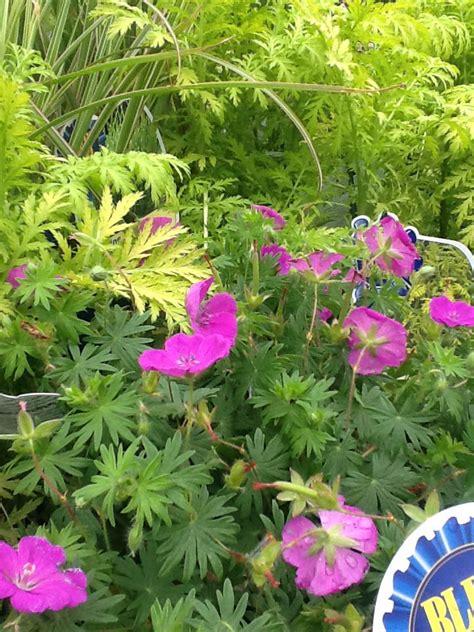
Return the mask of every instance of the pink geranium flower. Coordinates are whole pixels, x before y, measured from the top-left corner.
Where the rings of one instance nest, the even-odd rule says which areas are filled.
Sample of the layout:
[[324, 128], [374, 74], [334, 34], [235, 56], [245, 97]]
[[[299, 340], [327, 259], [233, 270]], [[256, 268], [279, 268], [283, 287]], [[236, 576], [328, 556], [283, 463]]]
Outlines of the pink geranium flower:
[[15, 267], [10, 270], [7, 275], [7, 282], [15, 289], [19, 287], [21, 280], [26, 278], [26, 272], [27, 264], [20, 265], [22, 266]]
[[196, 334], [207, 335], [217, 334], [224, 337], [228, 341], [229, 349], [235, 344], [237, 333], [237, 304], [233, 296], [227, 293], [218, 293], [206, 301], [207, 293], [214, 280], [212, 276], [206, 280], [193, 284], [189, 290], [186, 297], [186, 308], [193, 330]]
[[365, 375], [382, 373], [387, 367], [397, 367], [406, 360], [407, 331], [401, 323], [380, 313], [365, 307], [354, 308], [342, 325], [349, 330], [348, 344], [351, 350], [348, 357], [349, 363], [357, 373]]
[[445, 296], [431, 298], [429, 309], [431, 318], [437, 323], [451, 327], [474, 327], [474, 307], [469, 304], [462, 301], [452, 301]]
[[273, 225], [275, 230], [279, 230], [283, 229], [286, 224], [286, 220], [284, 219], [282, 215], [272, 208], [267, 206], [261, 205], [254, 205], [254, 204], [250, 206], [254, 210], [258, 212], [263, 216], [273, 221]]
[[291, 265], [290, 265], [293, 260], [289, 252], [283, 247], [276, 244], [272, 244], [263, 246], [260, 251], [260, 255], [262, 258], [265, 257], [270, 256], [275, 259], [275, 261], [278, 267], [278, 275], [283, 276], [287, 275], [291, 269]]
[[26, 536], [21, 539], [16, 550], [5, 542], [0, 542], [0, 598], [9, 598], [13, 608], [20, 612], [33, 613], [41, 613], [47, 610], [57, 611], [66, 608], [73, 608], [87, 600], [87, 576], [79, 569], [60, 570], [59, 566], [65, 563], [65, 553], [63, 548], [53, 545], [45, 538], [34, 536]]
[[188, 335], [180, 333], [169, 338], [165, 343], [164, 349], [152, 349], [144, 351], [140, 356], [138, 360], [140, 367], [146, 371], [157, 371], [166, 375], [179, 378], [185, 378], [194, 375], [198, 375], [229, 354], [230, 348], [228, 340], [220, 335]]
[[374, 225], [361, 235], [366, 244], [371, 254], [381, 253], [374, 259], [377, 266], [384, 271], [399, 277], [407, 277], [413, 272], [415, 260], [419, 258], [417, 251], [403, 227], [401, 223], [389, 216], [382, 219], [378, 225]]
[[319, 251], [311, 254], [306, 257], [297, 259], [290, 264], [290, 267], [301, 272], [309, 272], [313, 274], [317, 281], [326, 280], [330, 277], [336, 276], [341, 273], [339, 269], [332, 269], [332, 266], [336, 263], [344, 259], [344, 255], [333, 253], [326, 253]]
[[378, 534], [373, 520], [363, 515], [359, 509], [344, 504], [344, 498], [340, 497], [339, 502], [342, 509], [355, 515], [344, 514], [339, 511], [319, 510], [320, 528], [304, 516], [293, 517], [285, 526], [282, 533], [282, 555], [285, 562], [297, 568], [296, 583], [297, 587], [317, 596], [324, 596], [338, 592], [362, 581], [368, 571], [369, 563], [363, 554], [371, 554], [377, 550]]

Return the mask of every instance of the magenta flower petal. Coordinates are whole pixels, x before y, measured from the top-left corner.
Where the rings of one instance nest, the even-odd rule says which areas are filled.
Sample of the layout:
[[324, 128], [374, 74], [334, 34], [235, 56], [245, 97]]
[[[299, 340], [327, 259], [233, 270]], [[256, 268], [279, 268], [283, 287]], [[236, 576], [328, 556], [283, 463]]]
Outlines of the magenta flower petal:
[[404, 326], [397, 321], [366, 307], [354, 308], [342, 325], [350, 331], [348, 341], [350, 352], [348, 357], [349, 363], [359, 374], [365, 375], [382, 373], [387, 367], [399, 367], [407, 358], [407, 332]]
[[152, 217], [147, 217], [141, 220], [139, 224], [139, 230], [141, 233], [150, 222], [152, 223], [150, 232], [153, 236], [159, 229], [173, 222], [172, 218], [165, 216], [150, 216]]
[[327, 322], [333, 315], [332, 311], [328, 308], [325, 307], [317, 311], [317, 315], [318, 319], [324, 322]]
[[167, 340], [163, 350], [148, 350], [142, 353], [138, 361], [141, 368], [147, 371], [154, 370], [169, 376], [183, 378], [188, 376], [200, 374], [218, 361], [229, 354], [230, 348], [228, 340], [220, 335], [213, 335], [203, 336], [199, 334], [190, 335], [182, 334], [176, 334]]
[[187, 293], [185, 304], [188, 315], [191, 320], [195, 320], [197, 316], [200, 306], [206, 297], [210, 287], [214, 283], [214, 278], [212, 277], [196, 283], [191, 286]]
[[65, 579], [69, 587], [69, 594], [68, 607], [76, 607], [87, 600], [87, 594], [86, 590], [87, 586], [87, 576], [83, 571], [77, 568], [72, 568], [65, 571], [64, 574]]
[[281, 214], [274, 209], [270, 207], [262, 205], [256, 205], [252, 204], [251, 208], [259, 213], [263, 216], [273, 221], [273, 225], [275, 230], [279, 230], [283, 229], [286, 224], [286, 221]]
[[374, 521], [367, 516], [361, 515], [363, 513], [357, 508], [344, 504], [344, 497], [339, 497], [339, 502], [341, 509], [355, 514], [354, 516], [331, 510], [320, 510], [318, 514], [322, 525], [326, 530], [338, 524], [342, 524], [342, 535], [351, 539], [357, 542], [357, 550], [363, 553], [370, 554], [376, 552], [378, 541], [378, 532]]
[[375, 258], [375, 262], [379, 268], [396, 276], [401, 277], [407, 277], [413, 272], [415, 260], [419, 257], [416, 249], [404, 229], [401, 223], [389, 216], [381, 220], [378, 225], [374, 225], [361, 235], [366, 244], [371, 254], [383, 251], [380, 255]]
[[365, 279], [360, 272], [353, 268], [351, 268], [347, 273], [344, 278], [343, 280], [346, 282], [353, 283], [365, 283]]
[[452, 301], [445, 296], [431, 298], [429, 309], [432, 320], [440, 324], [450, 327], [474, 327], [474, 307], [469, 304], [462, 301]]
[[65, 563], [66, 559], [64, 550], [62, 547], [51, 544], [46, 538], [35, 536], [26, 536], [21, 539], [18, 545], [18, 562], [21, 564], [31, 563], [36, 564], [41, 560], [43, 564], [48, 563], [57, 566]]
[[27, 264], [20, 265], [22, 266], [15, 267], [10, 270], [7, 275], [7, 282], [15, 289], [19, 287], [21, 280], [26, 278], [26, 272]]
[[284, 527], [282, 531], [282, 545], [283, 543], [282, 556], [284, 561], [296, 567], [304, 565], [309, 558], [308, 551], [316, 542], [316, 538], [309, 533], [316, 528], [312, 521], [303, 516], [297, 516], [289, 521]]
[[235, 300], [230, 294], [226, 293], [219, 293], [209, 299], [205, 305], [205, 312], [209, 315], [222, 313], [226, 313], [231, 315], [236, 316], [237, 312], [237, 305]]
[[313, 274], [318, 281], [329, 278], [340, 273], [340, 270], [335, 270], [331, 267], [336, 263], [344, 259], [344, 255], [333, 253], [327, 253], [320, 251], [311, 254], [306, 257], [300, 258], [295, 260], [290, 264], [290, 268], [303, 272], [309, 272]]
[[291, 268], [291, 264], [293, 260], [289, 252], [283, 247], [276, 244], [262, 246], [260, 251], [260, 255], [262, 258], [265, 257], [270, 256], [274, 258], [278, 267], [278, 276], [285, 276], [289, 274]]
[[186, 309], [194, 332], [203, 336], [214, 335], [219, 335], [224, 337], [227, 341], [229, 351], [235, 343], [237, 335], [237, 305], [235, 300], [229, 293], [219, 293], [210, 299], [206, 301], [207, 293], [213, 281], [212, 276], [211, 278], [195, 284], [189, 289], [186, 299]]
[[313, 570], [313, 575], [312, 580], [306, 590], [316, 596], [324, 596], [336, 593], [345, 590], [351, 586], [360, 583], [364, 578], [369, 568], [369, 564], [366, 558], [362, 555], [349, 549], [344, 549], [338, 553], [334, 564], [331, 568], [322, 552], [316, 555]]

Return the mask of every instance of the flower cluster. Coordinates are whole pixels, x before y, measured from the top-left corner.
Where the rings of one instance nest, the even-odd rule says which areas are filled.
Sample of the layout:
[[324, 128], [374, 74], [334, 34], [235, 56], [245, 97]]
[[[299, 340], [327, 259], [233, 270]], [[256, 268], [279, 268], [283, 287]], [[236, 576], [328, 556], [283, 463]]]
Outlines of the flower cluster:
[[12, 606], [17, 611], [27, 613], [41, 613], [47, 610], [59, 611], [65, 608], [73, 608], [87, 600], [87, 578], [84, 572], [76, 568], [64, 570], [59, 568], [66, 560], [64, 548], [53, 545], [45, 538], [34, 536], [26, 536], [21, 539], [16, 550], [5, 542], [0, 542], [0, 598], [9, 598]]
[[358, 508], [346, 505], [342, 496], [338, 498], [340, 510], [320, 510], [318, 514], [320, 525], [303, 516], [292, 518], [284, 527], [282, 533], [282, 554], [284, 561], [297, 568], [296, 583], [297, 587], [305, 590], [316, 596], [325, 596], [345, 589], [362, 581], [368, 570], [369, 564], [364, 554], [371, 554], [376, 551], [378, 539], [377, 529], [372, 519], [364, 515]]
[[219, 293], [207, 300], [207, 294], [214, 280], [213, 277], [206, 280], [193, 284], [186, 295], [186, 309], [194, 334], [190, 335], [181, 333], [170, 337], [165, 343], [164, 349], [151, 349], [143, 352], [138, 361], [141, 368], [146, 371], [156, 371], [172, 377], [183, 378], [200, 374], [221, 359], [228, 356], [237, 336], [237, 305], [235, 300], [229, 293]]

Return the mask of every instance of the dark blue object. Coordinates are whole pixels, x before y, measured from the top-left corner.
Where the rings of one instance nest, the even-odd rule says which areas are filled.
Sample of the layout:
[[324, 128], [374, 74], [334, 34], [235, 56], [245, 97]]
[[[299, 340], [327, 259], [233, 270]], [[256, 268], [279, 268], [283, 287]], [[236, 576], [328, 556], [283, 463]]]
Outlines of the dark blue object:
[[[472, 606], [469, 601], [468, 595], [461, 582], [467, 582], [474, 573], [474, 519], [462, 524], [453, 516], [435, 533], [432, 539], [421, 537], [416, 546], [414, 554], [410, 557], [408, 569], [401, 571], [397, 571], [394, 576], [392, 594], [390, 598], [394, 605], [392, 612], [385, 614], [383, 620], [386, 632], [433, 632], [429, 621], [446, 617], [446, 625], [453, 623], [452, 630], [469, 630], [468, 615]], [[462, 621], [466, 628], [459, 627]], [[456, 617], [461, 617], [456, 624]], [[436, 629], [447, 629], [442, 626]]]

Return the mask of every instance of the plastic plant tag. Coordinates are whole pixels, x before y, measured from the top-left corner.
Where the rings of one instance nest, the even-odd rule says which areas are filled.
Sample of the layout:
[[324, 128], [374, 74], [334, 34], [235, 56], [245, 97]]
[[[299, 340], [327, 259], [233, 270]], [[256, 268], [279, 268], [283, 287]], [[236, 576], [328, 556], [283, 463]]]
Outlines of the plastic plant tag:
[[0, 393], [0, 435], [17, 433], [17, 419], [21, 401], [26, 402], [28, 412], [37, 423], [51, 420], [62, 416], [59, 400], [60, 394], [56, 393], [28, 393], [15, 396], [7, 395]]
[[408, 537], [391, 562], [382, 581], [376, 603], [373, 627], [374, 632], [470, 632], [474, 627], [474, 503], [466, 503], [448, 509], [434, 515], [424, 522]]

